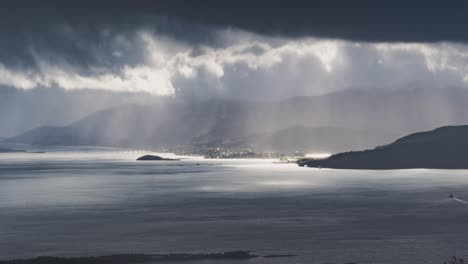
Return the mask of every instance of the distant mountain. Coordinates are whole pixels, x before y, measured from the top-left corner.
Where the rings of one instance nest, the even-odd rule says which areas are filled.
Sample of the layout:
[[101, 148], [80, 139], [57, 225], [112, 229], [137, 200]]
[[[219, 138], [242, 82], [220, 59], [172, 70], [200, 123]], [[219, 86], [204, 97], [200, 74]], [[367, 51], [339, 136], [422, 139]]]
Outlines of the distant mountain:
[[319, 167], [349, 169], [395, 169], [418, 168], [453, 169], [468, 169], [468, 126], [448, 126], [435, 129], [431, 131], [412, 134], [401, 138], [390, 144], [374, 148], [376, 149], [362, 151], [346, 152], [333, 155], [326, 159], [308, 160], [301, 160], [299, 165], [305, 165], [311, 167]]
[[198, 101], [185, 101], [174, 99], [161, 100], [154, 103], [143, 105], [138, 104], [120, 105], [93, 113], [77, 121], [71, 120], [68, 125], [39, 127], [8, 139], [8, 141], [41, 145], [84, 145], [141, 148], [170, 148], [187, 145], [219, 147], [245, 147], [259, 150], [317, 152], [337, 152], [352, 149], [365, 149], [382, 142], [388, 142], [406, 134], [444, 125], [468, 124], [468, 91], [461, 89], [447, 89], [443, 90], [415, 89], [387, 91], [389, 90], [377, 90], [353, 90], [319, 96], [296, 97], [280, 101], [238, 101], [219, 99], [213, 99]]
[[103, 143], [94, 136], [91, 137], [80, 133], [82, 132], [71, 127], [63, 127], [47, 126], [34, 129], [12, 138], [10, 138], [10, 141], [28, 144], [37, 145], [49, 146], [64, 145], [71, 145], [69, 146], [78, 145], [94, 145]]
[[[291, 153], [296, 152], [337, 152], [352, 149], [363, 149], [374, 145], [383, 140], [391, 140], [397, 138], [397, 134], [384, 131], [359, 129], [339, 127], [320, 127], [294, 126], [283, 129], [265, 132], [256, 126], [247, 130], [242, 124], [245, 120], [239, 117], [226, 115], [220, 118], [219, 108], [213, 113], [179, 111], [171, 115], [167, 114], [162, 115], [152, 107], [144, 106], [128, 106], [119, 108], [100, 111], [67, 126], [45, 126], [31, 130], [9, 139], [8, 142], [16, 142], [34, 145], [51, 146], [100, 146], [146, 148], [172, 148], [176, 146], [192, 146], [198, 148], [210, 148], [249, 149], [257, 151], [267, 151]], [[258, 122], [257, 126], [262, 126], [262, 122]]]
[[295, 126], [277, 131], [273, 131], [270, 133], [251, 135], [233, 138], [227, 138], [210, 134], [194, 139], [193, 144], [201, 147], [248, 148], [255, 150], [292, 153], [297, 152], [305, 153], [310, 152], [334, 152], [345, 151], [351, 149], [359, 149], [374, 146], [384, 139], [391, 140], [395, 139], [398, 135], [390, 132], [374, 130], [374, 131], [359, 129], [339, 127], [318, 127]]
[[17, 150], [13, 149], [5, 148], [0, 147], [0, 153], [5, 153], [20, 152], [26, 152], [23, 150]]
[[189, 128], [197, 129], [197, 126], [188, 121], [180, 123], [177, 121], [179, 118], [177, 113], [171, 115], [154, 106], [127, 105], [121, 107], [108, 109], [96, 112], [82, 119], [65, 126], [46, 126], [37, 128], [8, 139], [9, 142], [14, 142], [46, 146], [99, 146], [122, 147], [168, 147], [179, 144], [188, 144], [193, 135]]

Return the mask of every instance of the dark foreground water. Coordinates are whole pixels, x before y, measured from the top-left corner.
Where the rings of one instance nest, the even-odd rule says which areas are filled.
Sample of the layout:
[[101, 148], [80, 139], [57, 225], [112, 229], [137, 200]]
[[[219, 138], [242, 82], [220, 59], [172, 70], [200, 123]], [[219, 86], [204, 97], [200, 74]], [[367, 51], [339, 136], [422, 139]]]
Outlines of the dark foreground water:
[[[0, 260], [48, 255], [59, 256], [83, 256], [121, 253], [203, 253], [239, 250], [251, 250], [259, 254], [296, 254], [298, 257], [277, 259], [254, 259], [242, 261], [223, 261], [223, 263], [340, 263], [348, 262], [373, 263], [440, 263], [450, 256], [454, 247], [459, 255], [468, 254], [468, 206], [463, 200], [468, 194], [468, 171], [426, 170], [368, 171], [299, 168], [291, 164], [273, 164], [269, 161], [235, 160], [187, 160], [175, 162], [139, 162], [133, 161], [140, 153], [93, 153], [0, 154]], [[447, 197], [452, 192], [462, 200], [452, 200]], [[215, 263], [214, 260], [194, 263]]]

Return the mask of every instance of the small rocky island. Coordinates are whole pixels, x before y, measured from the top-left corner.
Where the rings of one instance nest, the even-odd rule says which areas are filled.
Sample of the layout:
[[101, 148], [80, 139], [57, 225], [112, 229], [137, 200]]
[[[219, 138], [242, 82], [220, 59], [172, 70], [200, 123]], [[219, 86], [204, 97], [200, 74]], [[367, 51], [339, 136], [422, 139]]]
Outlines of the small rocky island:
[[138, 158], [137, 157], [137, 161], [176, 161], [180, 159], [176, 159], [164, 158], [160, 156], [154, 155], [145, 155]]

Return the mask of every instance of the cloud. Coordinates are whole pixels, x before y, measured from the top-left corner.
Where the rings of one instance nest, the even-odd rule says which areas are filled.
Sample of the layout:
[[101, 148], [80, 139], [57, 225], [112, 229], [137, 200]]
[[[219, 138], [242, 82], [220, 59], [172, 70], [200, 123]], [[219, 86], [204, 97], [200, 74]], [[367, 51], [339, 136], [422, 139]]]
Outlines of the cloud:
[[468, 21], [466, 3], [444, 4], [433, 1], [418, 2], [396, 1], [313, 1], [290, 1], [286, 9], [281, 1], [235, 1], [219, 3], [211, 0], [193, 3], [174, 1], [101, 1], [81, 3], [50, 0], [40, 1], [7, 1], [8, 7], [0, 10], [0, 85], [25, 89], [58, 87], [66, 90], [89, 89], [128, 92], [144, 92], [154, 95], [205, 98], [215, 96], [256, 99], [261, 98], [274, 99], [298, 95], [315, 95], [353, 87], [376, 87], [399, 88], [409, 86], [443, 87], [448, 86], [466, 86], [468, 79], [466, 39], [468, 34], [462, 27]]
[[17, 72], [10, 70], [7, 68], [2, 64], [0, 64], [0, 84], [17, 88], [26, 89], [31, 89], [36, 87], [37, 85], [37, 80], [38, 76], [36, 75], [24, 72]]
[[56, 87], [67, 90], [86, 89], [95, 89], [122, 92], [141, 92], [163, 96], [196, 97], [200, 98], [219, 97], [250, 99], [275, 99], [299, 95], [316, 95], [354, 87], [363, 88], [390, 88], [395, 89], [416, 86], [441, 88], [450, 86], [466, 87], [468, 82], [468, 48], [465, 44], [447, 43], [369, 43], [313, 38], [292, 39], [276, 37], [268, 37], [243, 31], [230, 29], [216, 31], [216, 45], [192, 44], [146, 30], [140, 30], [127, 35], [106, 33], [102, 40], [109, 40], [100, 47], [92, 45], [88, 52], [100, 55], [99, 63], [89, 64], [80, 64], [66, 58], [34, 48], [30, 48], [32, 67], [14, 67], [0, 61], [0, 84], [21, 89]]
[[[23, 0], [6, 0], [0, 11], [0, 120], [9, 122], [1, 128], [0, 134], [9, 135], [43, 124], [64, 125], [91, 112], [116, 105], [131, 103], [159, 105], [168, 98], [179, 98], [186, 101], [213, 98], [257, 100], [274, 100], [303, 95], [319, 95], [347, 89], [387, 89], [468, 87], [468, 31], [463, 29], [468, 22], [466, 3], [460, 2], [448, 4], [432, 1], [346, 1], [289, 1], [286, 6], [283, 1], [183, 1], [112, 1], [104, 0], [89, 2], [46, 0], [40, 2]], [[448, 109], [454, 99], [449, 99], [447, 105], [434, 107], [438, 109]], [[438, 110], [442, 119], [453, 111]], [[369, 112], [379, 111], [376, 106], [369, 106]], [[320, 115], [330, 112], [325, 110]]]
[[372, 0], [349, 1], [331, 0], [293, 0], [286, 2], [278, 0], [251, 0], [221, 1], [211, 0], [189, 2], [182, 0], [161, 0], [157, 1], [141, 0], [137, 2], [126, 0], [72, 1], [44, 0], [40, 2], [28, 0], [7, 0], [2, 2], [3, 8], [0, 8], [0, 16], [3, 21], [2, 31], [12, 33], [16, 31], [29, 32], [39, 29], [41, 35], [46, 27], [52, 24], [64, 21], [73, 25], [85, 28], [94, 25], [99, 28], [106, 27], [123, 28], [130, 31], [145, 26], [158, 24], [162, 31], [169, 24], [175, 24], [174, 19], [182, 21], [187, 25], [169, 26], [171, 34], [194, 41], [202, 41], [210, 36], [206, 34], [199, 34], [193, 30], [194, 24], [210, 27], [239, 29], [265, 35], [285, 37], [304, 37], [335, 38], [355, 41], [396, 42], [436, 42], [440, 41], [463, 42], [468, 41], [468, 33], [464, 27], [468, 22], [468, 3], [461, 1], [442, 2], [435, 0], [416, 1], [393, 0], [376, 1]]
[[89, 76], [85, 76], [72, 72], [65, 71], [58, 67], [47, 65], [42, 65], [37, 73], [27, 74], [6, 69], [5, 66], [0, 64], [0, 84], [7, 86], [25, 89], [30, 89], [44, 87], [58, 87], [66, 90], [87, 89], [109, 90], [115, 92], [143, 92], [155, 95], [169, 95], [175, 93], [168, 76], [167, 71], [154, 69], [146, 66], [136, 67], [131, 67], [125, 66], [119, 74], [108, 73]]

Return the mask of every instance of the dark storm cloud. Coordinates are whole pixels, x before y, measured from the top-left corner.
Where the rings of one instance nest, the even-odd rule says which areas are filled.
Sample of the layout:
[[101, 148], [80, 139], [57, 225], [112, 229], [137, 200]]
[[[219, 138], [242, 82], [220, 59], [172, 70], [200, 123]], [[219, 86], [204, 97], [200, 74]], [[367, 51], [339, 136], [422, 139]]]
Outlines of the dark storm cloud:
[[[152, 24], [154, 17], [178, 18], [189, 24], [197, 23], [217, 27], [232, 27], [263, 34], [293, 37], [309, 36], [364, 41], [409, 41], [413, 42], [440, 41], [468, 41], [468, 33], [465, 29], [468, 24], [468, 3], [464, 1], [404, 1], [400, 0], [386, 1], [364, 0], [351, 1], [325, 0], [316, 1], [296, 0], [285, 1], [273, 0], [254, 0], [218, 1], [212, 0], [198, 1], [164, 0], [155, 1], [143, 0], [135, 1], [109, 0], [87, 1], [61, 1], [57, 0], [31, 1], [2, 1], [1, 19], [12, 23], [3, 23], [2, 30], [23, 30], [62, 20], [84, 27], [90, 27], [97, 23], [103, 26], [129, 28], [142, 23]], [[174, 35], [182, 34], [194, 40], [205, 37], [180, 25], [170, 28]]]
[[[467, 9], [464, 2], [447, 2], [359, 1], [211, 1], [145, 1], [50, 1], [0, 0], [0, 121], [4, 124], [0, 129], [0, 135], [10, 136], [41, 124], [64, 125], [97, 110], [130, 102], [156, 104], [156, 99], [180, 98], [188, 102], [203, 99], [279, 100], [290, 97], [306, 95], [317, 95], [354, 88], [393, 89], [468, 87], [468, 52]], [[445, 105], [430, 106], [444, 114], [451, 113]], [[378, 107], [369, 105], [369, 112], [373, 113]]]
[[[464, 1], [372, 1], [368, 0], [354, 1], [257, 0], [217, 1], [213, 0], [197, 1], [167, 0], [151, 1], [147, 0], [131, 1], [116, 0], [76, 1], [45, 0], [41, 1], [27, 0], [5, 0], [0, 3], [0, 63], [20, 69], [37, 67], [37, 54], [55, 64], [65, 61], [83, 74], [89, 73], [90, 68], [99, 67], [115, 70], [122, 66], [116, 61], [125, 61], [125, 64], [134, 65], [142, 61], [146, 55], [133, 48], [140, 43], [131, 43], [139, 39], [134, 36], [141, 29], [194, 45], [224, 46], [216, 36], [215, 29], [233, 28], [276, 37], [309, 37], [334, 38], [358, 41], [432, 42], [439, 41], [468, 42], [468, 33], [465, 29], [468, 24], [468, 4]], [[129, 45], [118, 48], [125, 52], [113, 53], [118, 38], [125, 38]], [[117, 56], [122, 54], [126, 57]]]
[[[0, 62], [16, 69], [36, 68], [38, 55], [52, 63], [61, 63], [66, 62], [85, 75], [91, 67], [103, 67], [110, 69], [122, 66], [115, 61], [125, 61], [125, 64], [134, 65], [142, 61], [146, 55], [133, 47], [140, 46], [138, 35], [141, 30], [151, 33], [164, 35], [182, 42], [200, 44], [215, 44], [210, 37], [213, 33], [210, 26], [182, 23], [179, 18], [172, 17], [160, 12], [155, 12], [143, 2], [133, 7], [130, 2], [96, 1], [82, 1], [78, 2], [64, 1], [6, 1], [0, 2]], [[124, 58], [111, 52], [117, 48], [123, 50]]]
[[315, 95], [350, 87], [405, 87], [413, 84], [433, 86], [464, 86], [468, 83], [467, 52], [466, 45], [454, 43], [468, 40], [468, 31], [463, 30], [468, 20], [464, 2], [443, 3], [432, 1], [417, 2], [387, 1], [239, 1], [149, 1], [145, 0], [135, 1], [52, 1], [4, 0], [0, 4], [0, 85], [23, 89], [43, 88], [84, 89], [96, 89], [125, 92], [146, 92], [154, 95], [195, 96], [200, 97], [219, 96], [243, 98], [282, 98], [297, 95]]

